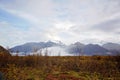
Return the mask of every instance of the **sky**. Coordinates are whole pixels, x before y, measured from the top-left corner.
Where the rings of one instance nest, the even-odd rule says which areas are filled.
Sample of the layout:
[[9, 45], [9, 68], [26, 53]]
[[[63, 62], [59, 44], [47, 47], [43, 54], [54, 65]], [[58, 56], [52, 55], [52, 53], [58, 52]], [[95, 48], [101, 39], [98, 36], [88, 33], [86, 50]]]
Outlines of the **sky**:
[[50, 41], [48, 40], [55, 41], [60, 41], [66, 44], [70, 44], [78, 41], [82, 43], [88, 44], [89, 43], [95, 43], [102, 44], [108, 42], [120, 43], [120, 0], [0, 0], [0, 45], [4, 46], [5, 47], [7, 46], [11, 47], [28, 42], [33, 42]]

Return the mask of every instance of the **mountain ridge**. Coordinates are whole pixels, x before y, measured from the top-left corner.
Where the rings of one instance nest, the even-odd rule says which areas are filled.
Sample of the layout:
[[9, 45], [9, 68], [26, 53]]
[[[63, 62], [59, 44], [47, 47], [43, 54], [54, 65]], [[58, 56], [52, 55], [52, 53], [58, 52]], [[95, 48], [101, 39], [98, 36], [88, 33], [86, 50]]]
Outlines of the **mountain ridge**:
[[[119, 53], [120, 45], [120, 44], [115, 43], [109, 44], [111, 43], [106, 43], [102, 45], [96, 44], [85, 44], [78, 42], [72, 43], [74, 44], [66, 45], [61, 42], [55, 42], [50, 41], [46, 42], [34, 42], [24, 43], [26, 44], [16, 46], [10, 49], [11, 52], [18, 52], [16, 51], [21, 52], [27, 53], [34, 52], [34, 50], [38, 50], [46, 48], [54, 47], [58, 47], [62, 48], [67, 52], [70, 54], [79, 55], [113, 55]], [[111, 47], [114, 47], [113, 51], [111, 48]], [[116, 47], [113, 46], [117, 45]]]

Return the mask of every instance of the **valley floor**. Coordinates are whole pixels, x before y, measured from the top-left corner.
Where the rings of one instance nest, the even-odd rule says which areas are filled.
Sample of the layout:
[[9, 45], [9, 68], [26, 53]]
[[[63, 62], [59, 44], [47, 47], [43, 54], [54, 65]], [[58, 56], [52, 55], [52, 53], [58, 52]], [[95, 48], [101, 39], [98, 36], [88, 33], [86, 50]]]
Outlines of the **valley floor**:
[[0, 56], [0, 80], [37, 80], [120, 80], [120, 56], [41, 56], [33, 55], [31, 56]]

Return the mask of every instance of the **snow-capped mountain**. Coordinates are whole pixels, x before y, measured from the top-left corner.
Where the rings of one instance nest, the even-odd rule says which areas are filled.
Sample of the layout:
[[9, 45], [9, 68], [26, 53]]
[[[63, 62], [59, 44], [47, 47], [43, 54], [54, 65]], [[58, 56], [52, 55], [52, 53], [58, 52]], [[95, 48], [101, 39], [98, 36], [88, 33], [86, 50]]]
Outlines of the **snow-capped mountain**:
[[55, 42], [50, 41], [46, 42], [38, 42], [40, 43], [33, 42], [27, 43], [22, 45], [16, 46], [10, 49], [11, 53], [17, 53], [25, 55], [34, 54], [34, 53], [36, 54], [40, 54], [45, 55], [47, 50], [47, 55], [52, 56], [56, 56], [60, 55], [63, 56], [68, 55], [66, 56], [77, 55], [115, 55], [120, 53], [119, 50], [120, 52], [120, 46], [119, 44], [107, 43], [101, 46], [97, 44], [88, 44], [86, 45], [79, 42], [74, 43], [70, 45], [66, 45], [61, 42]]

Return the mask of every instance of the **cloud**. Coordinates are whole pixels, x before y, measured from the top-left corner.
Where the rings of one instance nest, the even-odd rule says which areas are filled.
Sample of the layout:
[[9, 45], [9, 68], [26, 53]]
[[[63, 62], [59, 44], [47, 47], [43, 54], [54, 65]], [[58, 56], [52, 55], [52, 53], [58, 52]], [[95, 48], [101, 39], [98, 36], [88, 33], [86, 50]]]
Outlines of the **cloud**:
[[101, 31], [109, 33], [107, 32], [109, 32], [113, 33], [117, 31], [120, 31], [120, 17], [119, 19], [111, 20], [109, 20], [105, 22], [103, 22], [94, 26], [93, 29], [96, 29]]
[[11, 24], [7, 22], [3, 22], [5, 21], [1, 22], [0, 23], [1, 28], [0, 31], [0, 36], [1, 40], [0, 38], [0, 44], [4, 46], [10, 46], [10, 47], [14, 45], [23, 43], [28, 42], [30, 42], [39, 41], [37, 42], [42, 41], [48, 40], [48, 36], [47, 38], [46, 34], [42, 34], [46, 32], [42, 31], [40, 31], [33, 28], [35, 27], [32, 27], [26, 31], [26, 30], [21, 29], [17, 27], [16, 26], [16, 25]]
[[[21, 19], [22, 20], [18, 22], [25, 27], [21, 27], [17, 24], [15, 25], [16, 22], [11, 22], [7, 20], [2, 20], [1, 18], [0, 26], [5, 26], [0, 30], [1, 32], [0, 38], [2, 38], [1, 43], [1, 44], [13, 46], [13, 45], [32, 41], [41, 41], [54, 40], [58, 40], [62, 41], [66, 43], [71, 43], [77, 41], [88, 43], [92, 42], [94, 43], [98, 43], [102, 41], [109, 41], [110, 40], [115, 42], [119, 42], [119, 39], [116, 39], [120, 36], [118, 35], [120, 28], [119, 29], [120, 23], [120, 0], [71, 0], [12, 0], [12, 2], [4, 0], [0, 0], [0, 8], [7, 12], [15, 16], [19, 19]], [[26, 27], [25, 23], [31, 25], [27, 25], [27, 30], [23, 29]], [[21, 21], [28, 21], [23, 24]], [[8, 19], [14, 20], [13, 19], [8, 16]]]
[[[13, 25], [9, 23], [3, 21], [1, 22], [0, 23], [1, 28], [0, 31], [0, 36], [1, 40], [0, 38], [0, 44], [6, 46], [7, 46], [11, 45], [9, 46], [17, 44], [18, 43], [24, 41], [21, 39], [23, 38], [19, 36], [22, 36], [21, 31], [20, 32], [19, 28], [17, 28]], [[7, 45], [8, 44], [10, 45]]]

